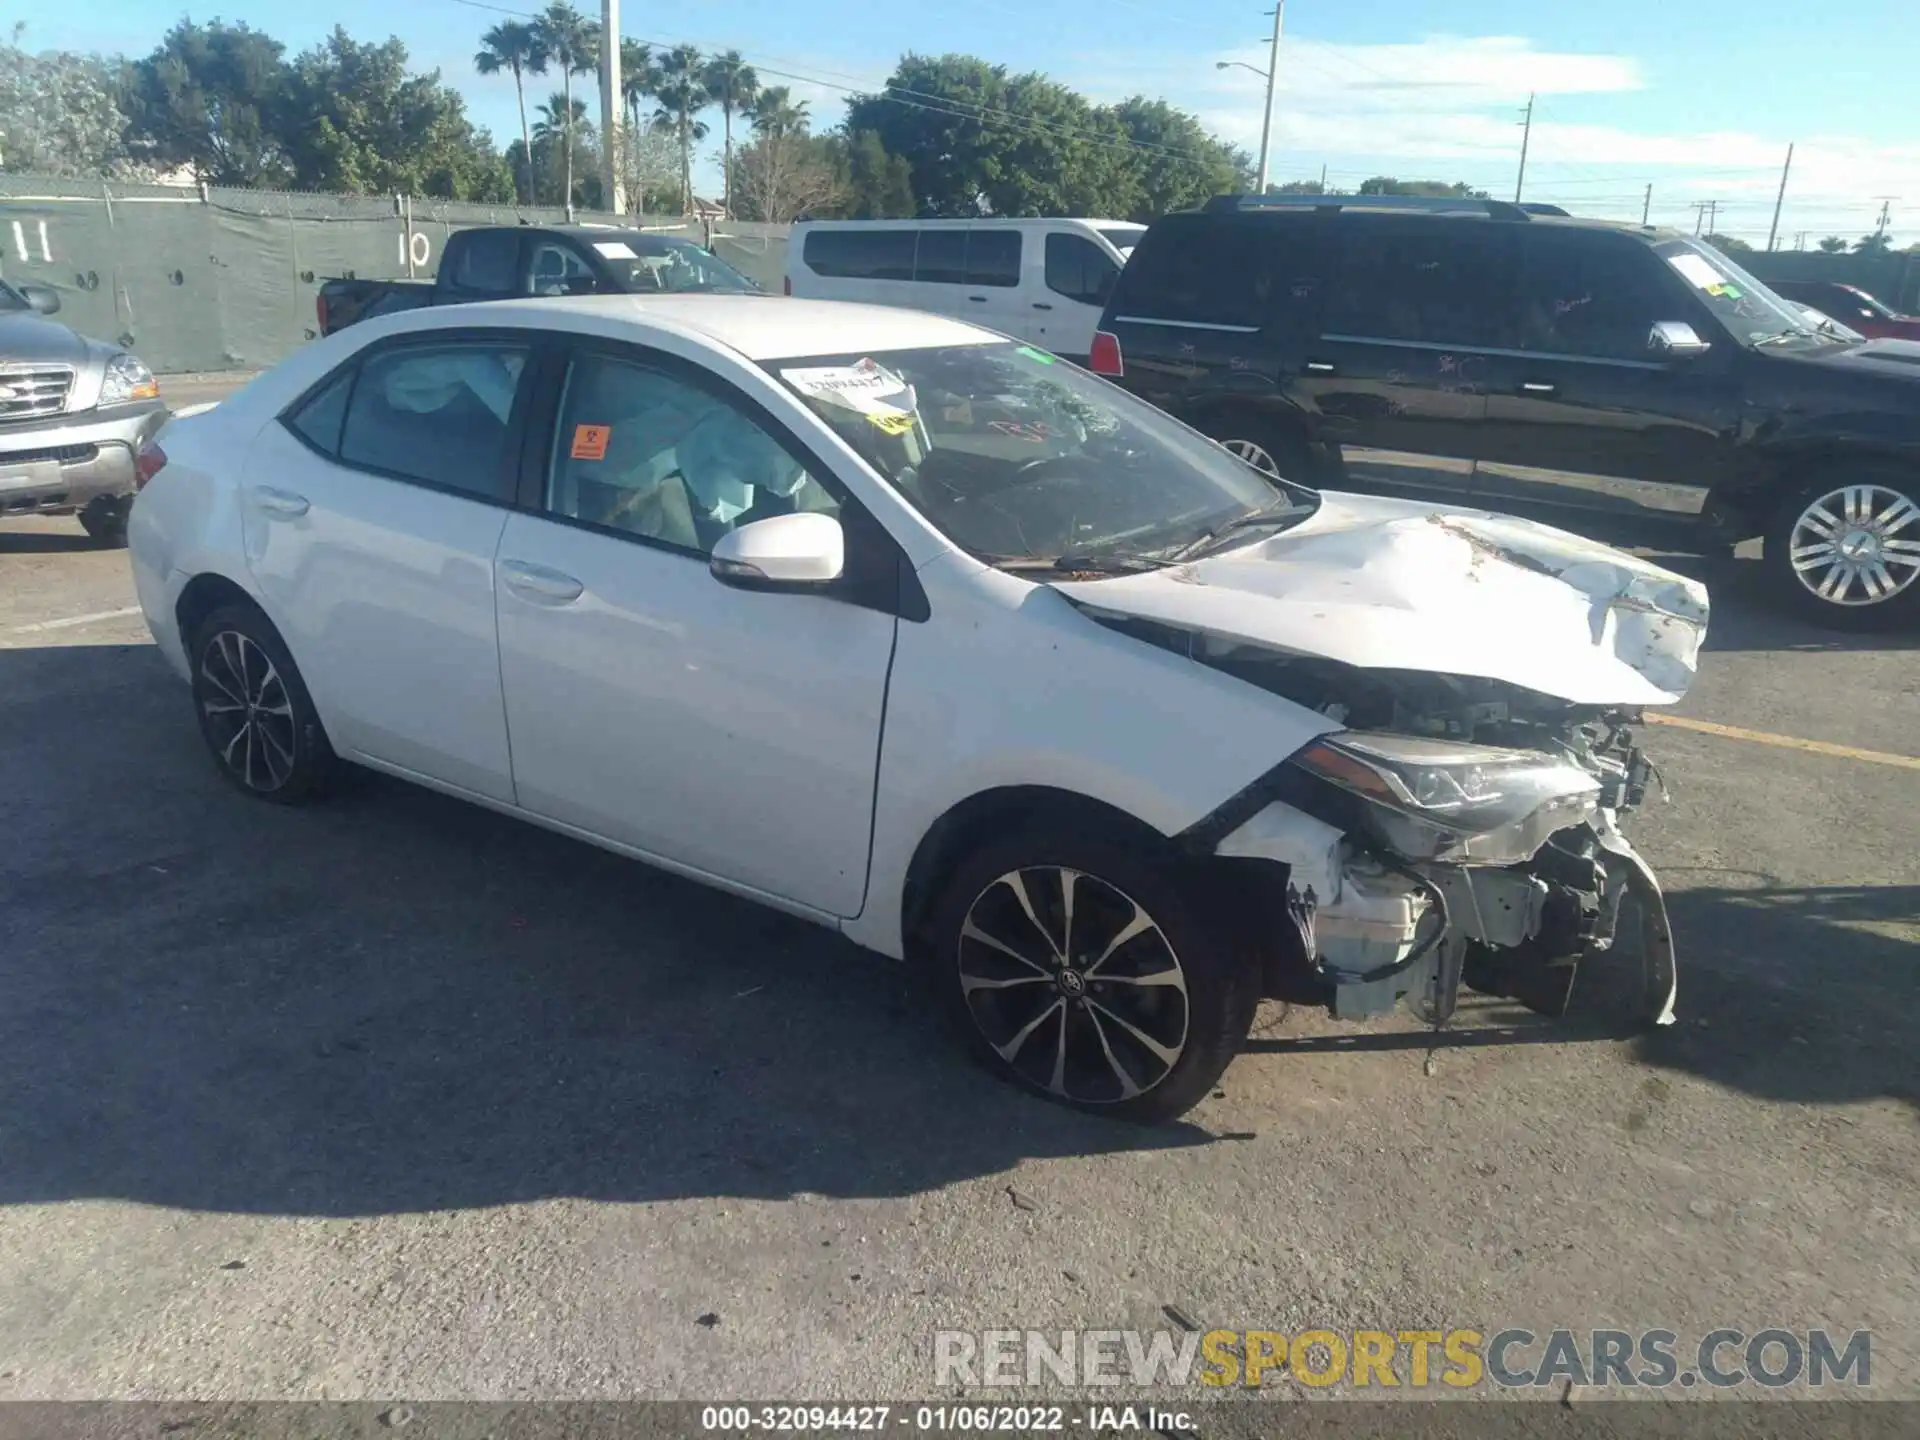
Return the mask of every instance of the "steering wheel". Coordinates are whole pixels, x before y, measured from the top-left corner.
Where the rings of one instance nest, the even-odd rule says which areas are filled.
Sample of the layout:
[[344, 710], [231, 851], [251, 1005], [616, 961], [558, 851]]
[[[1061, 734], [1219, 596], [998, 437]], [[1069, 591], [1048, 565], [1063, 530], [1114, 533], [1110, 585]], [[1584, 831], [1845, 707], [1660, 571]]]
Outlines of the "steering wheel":
[[1010, 485], [1031, 483], [1049, 471], [1055, 469], [1085, 470], [1089, 467], [1085, 456], [1069, 455], [1045, 455], [1020, 463], [1015, 469], [1011, 478]]

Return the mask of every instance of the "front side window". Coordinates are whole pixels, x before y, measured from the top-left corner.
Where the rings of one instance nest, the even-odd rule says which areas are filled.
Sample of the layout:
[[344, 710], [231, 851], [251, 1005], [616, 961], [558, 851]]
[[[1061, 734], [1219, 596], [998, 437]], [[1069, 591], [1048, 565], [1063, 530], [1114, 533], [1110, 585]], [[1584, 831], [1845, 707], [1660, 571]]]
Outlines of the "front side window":
[[1649, 338], [1656, 323], [1682, 317], [1681, 297], [1668, 274], [1637, 242], [1602, 234], [1550, 229], [1526, 232], [1521, 287], [1520, 347], [1528, 350], [1599, 359], [1653, 361]]
[[671, 293], [759, 293], [762, 287], [703, 248], [686, 240], [634, 231], [610, 233], [607, 238], [588, 241], [608, 273], [615, 289], [625, 293], [648, 294]]
[[570, 245], [550, 240], [538, 243], [533, 253], [529, 279], [530, 293], [537, 296], [561, 296], [593, 293], [596, 278], [587, 263]]
[[1515, 348], [1518, 339], [1514, 278], [1518, 257], [1512, 224], [1452, 219], [1348, 219], [1342, 237], [1342, 280], [1326, 295], [1325, 331], [1350, 338], [1464, 347]]
[[729, 530], [771, 516], [806, 510], [838, 515], [838, 500], [742, 405], [661, 369], [619, 358], [588, 356], [575, 361], [567, 378], [550, 466], [546, 505], [549, 513], [703, 555]]
[[339, 457], [343, 463], [475, 497], [503, 501], [510, 498], [512, 463], [506, 440], [515, 397], [528, 355], [524, 346], [478, 341], [403, 347], [371, 355], [361, 364], [340, 432]]
[[1069, 299], [1088, 305], [1104, 306], [1120, 269], [1104, 251], [1083, 236], [1065, 233], [1050, 233], [1045, 238], [1045, 281], [1048, 289]]
[[1832, 344], [1835, 337], [1820, 332], [1798, 305], [1778, 295], [1714, 247], [1686, 239], [1678, 239], [1656, 246], [1654, 250], [1739, 343], [1750, 345], [1814, 346]]
[[1041, 568], [1086, 557], [1090, 569], [1119, 557], [1156, 563], [1243, 517], [1284, 508], [1291, 524], [1318, 504], [1313, 491], [1267, 478], [1217, 445], [1133, 396], [1031, 346], [998, 342], [770, 361], [766, 366], [933, 524], [960, 547], [988, 561], [1014, 568]]

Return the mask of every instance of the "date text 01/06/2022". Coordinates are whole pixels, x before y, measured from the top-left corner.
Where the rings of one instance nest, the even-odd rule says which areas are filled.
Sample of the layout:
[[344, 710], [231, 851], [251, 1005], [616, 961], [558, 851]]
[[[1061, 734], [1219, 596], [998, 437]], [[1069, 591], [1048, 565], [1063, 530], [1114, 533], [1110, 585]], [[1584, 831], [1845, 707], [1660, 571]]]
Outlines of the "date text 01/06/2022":
[[902, 1406], [878, 1405], [776, 1405], [709, 1405], [701, 1411], [701, 1429], [717, 1433], [814, 1433], [840, 1431], [882, 1432], [899, 1429], [931, 1433], [1002, 1433], [1019, 1434], [1073, 1431], [1171, 1433], [1193, 1430], [1195, 1424], [1187, 1412], [1161, 1410], [1152, 1406], [1106, 1405], [1073, 1408], [1057, 1405], [992, 1406], [967, 1404]]

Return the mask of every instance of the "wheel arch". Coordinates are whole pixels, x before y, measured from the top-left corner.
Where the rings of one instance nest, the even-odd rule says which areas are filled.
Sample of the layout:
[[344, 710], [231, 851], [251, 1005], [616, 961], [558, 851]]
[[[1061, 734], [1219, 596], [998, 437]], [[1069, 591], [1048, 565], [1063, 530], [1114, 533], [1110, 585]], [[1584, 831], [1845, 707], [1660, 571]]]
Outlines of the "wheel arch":
[[197, 575], [184, 586], [174, 606], [175, 618], [182, 648], [191, 657], [192, 639], [200, 624], [215, 611], [228, 605], [242, 605], [256, 612], [271, 626], [272, 622], [253, 594], [228, 576], [215, 572], [204, 572]]
[[1920, 448], [1886, 441], [1828, 436], [1809, 436], [1766, 447], [1757, 453], [1739, 474], [1717, 486], [1708, 497], [1707, 508], [1732, 540], [1760, 538], [1794, 488], [1815, 476], [1821, 469], [1851, 462], [1902, 469], [1912, 477], [1916, 489], [1920, 489]]

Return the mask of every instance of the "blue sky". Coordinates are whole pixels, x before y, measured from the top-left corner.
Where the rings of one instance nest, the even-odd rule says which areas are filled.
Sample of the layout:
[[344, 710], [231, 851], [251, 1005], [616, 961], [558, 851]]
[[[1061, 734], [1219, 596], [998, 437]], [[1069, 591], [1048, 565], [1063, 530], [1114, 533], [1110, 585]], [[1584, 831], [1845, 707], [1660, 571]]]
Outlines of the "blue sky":
[[[1798, 143], [1782, 226], [1782, 243], [1867, 232], [1888, 195], [1898, 244], [1920, 239], [1920, 88], [1913, 69], [1912, 0], [1855, 0], [1814, 9], [1780, 0], [1619, 0], [1601, 6], [1489, 0], [1292, 0], [1287, 9], [1273, 165], [1275, 178], [1328, 175], [1347, 186], [1374, 172], [1462, 179], [1511, 195], [1519, 151], [1519, 106], [1538, 93], [1526, 195], [1588, 213], [1637, 218], [1650, 183], [1655, 221], [1693, 227], [1696, 201], [1719, 200], [1720, 230], [1764, 242], [1787, 143]], [[1223, 58], [1266, 66], [1264, 0], [891, 0], [704, 0], [676, 5], [624, 0], [624, 33], [644, 39], [734, 48], [811, 102], [817, 123], [838, 120], [844, 86], [878, 86], [902, 49], [970, 52], [1017, 69], [1039, 69], [1102, 100], [1143, 92], [1192, 109], [1223, 137], [1257, 148], [1263, 83], [1245, 70], [1215, 68]], [[235, 0], [191, 10], [196, 18], [243, 19], [302, 49], [339, 22], [361, 39], [399, 35], [419, 67], [436, 67], [467, 94], [473, 114], [503, 141], [517, 130], [511, 82], [475, 76], [470, 59], [480, 33], [502, 15], [458, 0]], [[145, 53], [180, 12], [147, 0], [91, 0], [30, 17], [27, 45]], [[711, 191], [719, 167], [706, 159], [699, 183]], [[537, 9], [536, 0], [496, 0], [506, 9]]]

